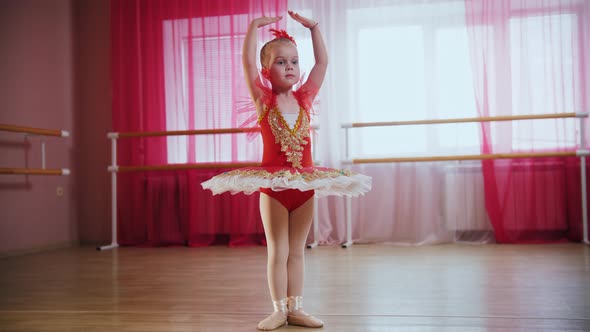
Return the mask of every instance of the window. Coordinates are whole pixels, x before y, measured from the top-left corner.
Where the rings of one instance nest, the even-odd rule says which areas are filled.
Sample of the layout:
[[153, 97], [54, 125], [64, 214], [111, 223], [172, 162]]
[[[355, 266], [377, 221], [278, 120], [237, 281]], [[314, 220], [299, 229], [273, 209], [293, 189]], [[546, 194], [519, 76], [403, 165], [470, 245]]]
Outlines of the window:
[[[354, 122], [398, 121], [442, 118], [477, 117], [466, 27], [462, 20], [464, 16], [461, 4], [457, 3], [445, 7], [449, 12], [447, 17], [433, 17], [426, 6], [402, 9], [399, 5], [394, 8], [353, 9], [349, 11], [348, 18], [356, 35], [350, 48], [351, 70], [355, 74], [352, 80], [355, 85], [352, 91], [359, 91], [350, 102], [355, 105], [352, 116]], [[459, 124], [399, 126], [356, 129], [351, 131], [351, 155], [357, 157], [403, 156], [415, 156], [427, 154], [479, 153], [479, 128], [477, 123]]]
[[[576, 65], [578, 60], [575, 54], [577, 39], [572, 39], [577, 24], [575, 15], [563, 14], [562, 15], [517, 17], [511, 19], [509, 23], [510, 31], [510, 44], [512, 104], [513, 114], [517, 115], [528, 113], [543, 114], [576, 112], [575, 106], [580, 95], [574, 74], [577, 70]], [[566, 119], [556, 120], [543, 120], [513, 121], [512, 134], [513, 150], [534, 148], [539, 149], [572, 147], [576, 145], [575, 128], [576, 122], [572, 119]]]
[[[241, 61], [241, 53], [245, 31], [229, 31], [231, 26], [247, 29], [247, 15], [227, 16], [196, 18], [168, 21], [164, 22], [164, 46], [166, 105], [166, 116], [167, 130], [207, 129], [216, 128], [236, 128], [249, 116], [235, 111], [249, 103], [249, 96], [243, 76]], [[168, 155], [168, 163], [207, 162], [226, 162], [238, 160], [249, 161], [260, 159], [261, 150], [259, 140], [249, 144], [246, 134], [223, 134], [217, 135], [173, 136], [167, 137]], [[230, 20], [234, 20], [234, 25], [230, 24]]]
[[[421, 3], [379, 8], [357, 8], [348, 10], [347, 22], [349, 26], [348, 69], [351, 73], [351, 122], [398, 121], [444, 118], [478, 117], [475, 82], [480, 85], [478, 73], [473, 71], [463, 3], [447, 2], [443, 5]], [[536, 17], [525, 11], [529, 16], [514, 16], [498, 25], [502, 32], [485, 26], [486, 48], [487, 91], [490, 115], [510, 115], [575, 112], [581, 93], [576, 75], [580, 71], [576, 30], [578, 24], [574, 14], [564, 14]], [[411, 156], [480, 153], [481, 123], [379, 127], [351, 130], [350, 156], [357, 157]], [[571, 119], [502, 122], [490, 123], [492, 143], [517, 150], [551, 149], [575, 146], [575, 121]], [[505, 38], [502, 34], [505, 26], [509, 32]], [[523, 11], [514, 10], [513, 15], [522, 15]]]

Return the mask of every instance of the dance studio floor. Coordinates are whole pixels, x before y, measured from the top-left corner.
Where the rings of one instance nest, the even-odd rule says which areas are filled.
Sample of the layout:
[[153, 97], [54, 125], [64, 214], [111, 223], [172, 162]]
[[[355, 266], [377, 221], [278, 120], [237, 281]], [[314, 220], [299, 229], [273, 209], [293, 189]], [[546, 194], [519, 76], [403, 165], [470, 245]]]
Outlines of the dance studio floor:
[[[582, 244], [558, 244], [554, 245], [445, 245], [410, 247], [382, 245], [358, 245], [345, 249], [335, 246], [324, 246], [306, 251], [307, 274], [304, 308], [325, 321], [326, 326], [318, 331], [590, 331], [590, 247]], [[222, 247], [192, 248], [181, 247], [159, 248], [121, 248], [111, 251], [97, 252], [93, 247], [81, 247], [13, 257], [0, 258], [0, 331], [208, 331], [256, 331], [256, 324], [272, 310], [266, 282], [265, 247], [232, 248]], [[302, 331], [311, 329], [287, 326], [277, 331]]]

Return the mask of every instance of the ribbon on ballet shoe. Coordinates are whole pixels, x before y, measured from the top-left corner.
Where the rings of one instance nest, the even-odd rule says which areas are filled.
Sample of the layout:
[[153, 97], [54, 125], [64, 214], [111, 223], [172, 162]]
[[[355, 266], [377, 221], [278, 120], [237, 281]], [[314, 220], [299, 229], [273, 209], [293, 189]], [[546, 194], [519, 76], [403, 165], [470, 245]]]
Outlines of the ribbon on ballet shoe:
[[301, 310], [303, 305], [302, 302], [302, 296], [289, 296], [288, 299], [288, 308], [289, 312], [298, 311], [296, 310]]
[[284, 298], [276, 301], [273, 301], [273, 307], [275, 312], [279, 311], [285, 314], [289, 313], [288, 312], [288, 298]]

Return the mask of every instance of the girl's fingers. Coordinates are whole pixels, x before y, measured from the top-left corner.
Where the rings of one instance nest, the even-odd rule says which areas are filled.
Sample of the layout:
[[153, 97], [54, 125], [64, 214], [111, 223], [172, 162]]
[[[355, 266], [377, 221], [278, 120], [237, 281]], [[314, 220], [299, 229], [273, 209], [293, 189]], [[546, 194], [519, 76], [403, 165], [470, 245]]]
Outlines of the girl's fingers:
[[291, 10], [289, 10], [288, 13], [292, 18], [301, 24], [308, 28], [315, 23], [306, 17], [304, 17], [297, 13]]
[[300, 23], [304, 23], [309, 20], [308, 19], [302, 16], [297, 13], [292, 13], [291, 15], [293, 19], [294, 19]]
[[278, 16], [280, 17], [261, 17], [259, 23], [260, 21], [260, 26], [263, 26], [268, 25], [274, 23], [282, 19], [282, 16]]

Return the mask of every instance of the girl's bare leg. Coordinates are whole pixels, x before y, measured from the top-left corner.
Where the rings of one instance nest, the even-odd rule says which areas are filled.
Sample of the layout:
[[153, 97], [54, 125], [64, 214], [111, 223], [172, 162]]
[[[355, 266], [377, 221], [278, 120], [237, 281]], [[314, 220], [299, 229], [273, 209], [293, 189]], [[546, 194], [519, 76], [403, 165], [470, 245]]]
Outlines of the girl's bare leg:
[[289, 297], [289, 308], [288, 323], [291, 325], [296, 325], [308, 327], [321, 327], [324, 325], [322, 321], [304, 312], [302, 306], [302, 299], [305, 273], [304, 262], [304, 256], [305, 244], [312, 222], [314, 206], [314, 199], [310, 198], [306, 203], [290, 213], [289, 220], [289, 253], [287, 265], [288, 273], [288, 284], [287, 293]]
[[298, 208], [292, 211], [289, 215], [288, 237], [289, 251], [287, 265], [288, 277], [287, 296], [302, 295], [303, 291], [305, 269], [304, 266], [304, 256], [305, 244], [312, 222], [314, 206], [314, 200], [313, 197]]
[[262, 192], [260, 195], [260, 211], [264, 228], [267, 244], [267, 276], [269, 289], [273, 301], [274, 311], [271, 315], [258, 324], [259, 330], [273, 330], [284, 325], [287, 318], [286, 306], [287, 300], [287, 262], [289, 254], [289, 214], [286, 208], [276, 200]]

